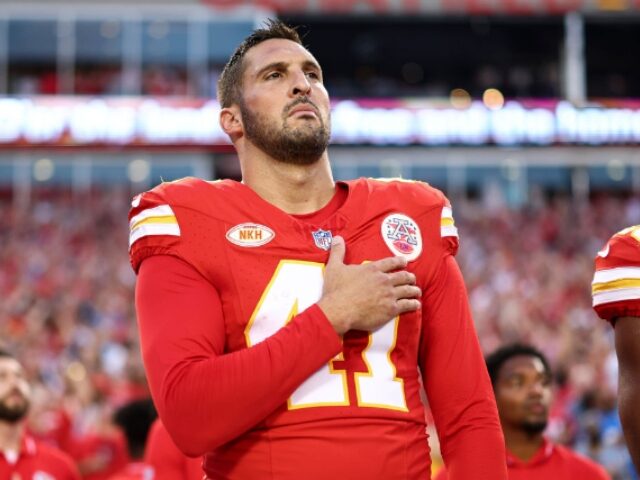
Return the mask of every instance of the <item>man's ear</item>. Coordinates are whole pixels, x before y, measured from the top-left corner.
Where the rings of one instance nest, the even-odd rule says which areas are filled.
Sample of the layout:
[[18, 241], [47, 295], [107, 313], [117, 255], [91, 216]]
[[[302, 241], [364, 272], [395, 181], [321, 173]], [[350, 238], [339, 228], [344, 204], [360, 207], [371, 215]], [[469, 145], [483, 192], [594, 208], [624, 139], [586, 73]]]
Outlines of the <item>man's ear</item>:
[[219, 118], [219, 122], [222, 129], [232, 140], [243, 134], [243, 125], [240, 110], [237, 105], [231, 105], [233, 106], [224, 108], [220, 111]]

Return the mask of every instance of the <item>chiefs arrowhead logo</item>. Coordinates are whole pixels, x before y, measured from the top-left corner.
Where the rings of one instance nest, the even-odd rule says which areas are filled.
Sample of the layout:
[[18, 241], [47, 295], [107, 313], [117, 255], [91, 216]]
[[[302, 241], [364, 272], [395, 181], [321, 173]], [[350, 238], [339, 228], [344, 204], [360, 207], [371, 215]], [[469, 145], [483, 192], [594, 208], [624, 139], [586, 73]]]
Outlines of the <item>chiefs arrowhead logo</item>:
[[382, 221], [381, 228], [382, 239], [393, 254], [406, 257], [408, 261], [412, 261], [418, 258], [421, 254], [423, 245], [421, 233], [418, 224], [412, 218], [400, 213], [395, 213], [388, 216]]
[[264, 245], [272, 240], [275, 236], [274, 231], [263, 225], [252, 223], [244, 223], [235, 226], [227, 231], [226, 236], [227, 240], [236, 245], [244, 247], [256, 247]]

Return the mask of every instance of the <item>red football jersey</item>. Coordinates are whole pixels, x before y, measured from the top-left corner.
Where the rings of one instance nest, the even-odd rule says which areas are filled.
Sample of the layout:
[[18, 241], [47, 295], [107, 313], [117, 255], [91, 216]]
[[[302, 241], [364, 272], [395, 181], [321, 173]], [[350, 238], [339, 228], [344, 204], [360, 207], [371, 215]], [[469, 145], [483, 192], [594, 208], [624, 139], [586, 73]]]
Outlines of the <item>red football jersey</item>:
[[592, 284], [593, 306], [596, 312], [601, 318], [611, 321], [618, 317], [627, 316], [640, 316], [640, 226], [633, 226], [620, 231], [611, 238], [602, 250], [598, 252], [595, 258], [595, 272]]
[[96, 432], [84, 435], [80, 438], [74, 441], [72, 447], [69, 452], [83, 471], [83, 480], [106, 480], [126, 466], [129, 460], [129, 455], [127, 451], [127, 444], [123, 433], [119, 430], [115, 430], [108, 432]]
[[[211, 479], [275, 478], [282, 479], [429, 479], [430, 462], [419, 382], [419, 368], [440, 437], [443, 455], [454, 479], [505, 479], [504, 446], [492, 391], [471, 318], [462, 277], [453, 257], [459, 242], [447, 198], [426, 184], [413, 182], [360, 180], [338, 184], [338, 195], [320, 213], [304, 216], [290, 215], [263, 200], [247, 186], [233, 181], [205, 182], [194, 178], [162, 185], [135, 198], [130, 215], [130, 255], [134, 270], [139, 273], [136, 302], [143, 354], [152, 393], [162, 420], [178, 446], [189, 455], [205, 455], [205, 471]], [[340, 339], [318, 306], [331, 236], [342, 235], [346, 244], [345, 264], [358, 264], [394, 255], [405, 255], [423, 293], [421, 310], [396, 317], [375, 332], [349, 331]]]
[[190, 458], [183, 454], [177, 447], [164, 427], [160, 419], [156, 419], [150, 430], [145, 449], [144, 462], [153, 467], [155, 473], [154, 480], [202, 480], [204, 473], [202, 467], [202, 458]]
[[[131, 462], [114, 475], [110, 476], [108, 480], [156, 480], [157, 478], [153, 467], [143, 462]], [[178, 476], [175, 480], [179, 480]]]
[[58, 449], [36, 441], [31, 437], [26, 436], [23, 440], [21, 450], [13, 453], [0, 450], [0, 479], [9, 479], [34, 480], [38, 479], [57, 480], [80, 480], [80, 475], [75, 465], [70, 457]]
[[[563, 479], [598, 480], [610, 480], [610, 477], [604, 468], [591, 460], [576, 453], [563, 446], [553, 444], [546, 440], [534, 457], [527, 462], [523, 462], [507, 451], [508, 480], [537, 480], [546, 479], [550, 480]], [[435, 480], [448, 480], [447, 472], [443, 469], [436, 475]]]

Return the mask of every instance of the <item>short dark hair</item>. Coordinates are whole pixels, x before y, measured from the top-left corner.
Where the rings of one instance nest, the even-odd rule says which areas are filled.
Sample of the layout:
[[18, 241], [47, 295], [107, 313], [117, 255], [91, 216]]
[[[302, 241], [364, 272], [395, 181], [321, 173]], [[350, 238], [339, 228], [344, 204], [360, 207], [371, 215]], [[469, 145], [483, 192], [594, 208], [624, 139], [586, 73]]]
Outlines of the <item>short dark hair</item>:
[[0, 348], [0, 358], [9, 358], [16, 359], [15, 355], [12, 354], [12, 353], [5, 349]]
[[152, 400], [148, 398], [133, 400], [117, 409], [113, 417], [114, 424], [121, 428], [127, 441], [127, 445], [130, 456], [134, 459], [138, 459], [142, 458], [147, 439], [152, 423], [156, 420], [157, 414]]
[[495, 386], [500, 370], [505, 362], [514, 357], [519, 356], [531, 356], [540, 359], [544, 366], [545, 370], [548, 374], [552, 373], [548, 360], [541, 351], [530, 345], [519, 343], [506, 345], [499, 348], [489, 355], [485, 359], [492, 385]]
[[279, 20], [270, 19], [265, 22], [263, 27], [255, 30], [239, 45], [226, 64], [218, 80], [218, 100], [222, 108], [228, 107], [234, 104], [239, 104], [241, 100], [242, 82], [242, 78], [244, 71], [244, 58], [248, 50], [257, 45], [267, 40], [274, 39], [286, 39], [302, 45], [301, 39], [295, 28], [287, 25], [283, 22]]

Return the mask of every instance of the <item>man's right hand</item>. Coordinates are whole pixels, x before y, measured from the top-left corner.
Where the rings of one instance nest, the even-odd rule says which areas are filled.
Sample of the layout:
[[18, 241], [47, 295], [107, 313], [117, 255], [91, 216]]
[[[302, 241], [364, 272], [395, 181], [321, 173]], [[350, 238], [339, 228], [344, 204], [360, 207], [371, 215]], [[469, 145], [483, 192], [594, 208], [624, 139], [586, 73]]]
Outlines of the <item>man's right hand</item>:
[[334, 237], [325, 271], [323, 293], [318, 305], [326, 315], [338, 334], [342, 335], [349, 330], [357, 330], [372, 331], [383, 325], [400, 314], [419, 310], [420, 304], [421, 289], [415, 285], [416, 279], [414, 274], [406, 271], [407, 261], [404, 257], [394, 256], [358, 265], [344, 265], [345, 243], [341, 237]]

